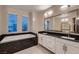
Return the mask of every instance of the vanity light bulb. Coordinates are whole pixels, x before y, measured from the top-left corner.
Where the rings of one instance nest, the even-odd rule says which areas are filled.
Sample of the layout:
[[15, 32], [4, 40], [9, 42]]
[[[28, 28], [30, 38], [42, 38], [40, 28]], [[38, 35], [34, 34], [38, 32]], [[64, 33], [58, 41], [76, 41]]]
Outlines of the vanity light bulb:
[[66, 20], [62, 19], [61, 18], [61, 22], [64, 22]]
[[65, 21], [66, 22], [69, 20], [66, 18]]
[[51, 9], [48, 13], [49, 17], [50, 16], [54, 13], [53, 12]]
[[44, 16], [47, 17], [48, 16], [47, 13], [44, 13]]
[[61, 22], [68, 22], [68, 18], [64, 18], [66, 19], [62, 19]]

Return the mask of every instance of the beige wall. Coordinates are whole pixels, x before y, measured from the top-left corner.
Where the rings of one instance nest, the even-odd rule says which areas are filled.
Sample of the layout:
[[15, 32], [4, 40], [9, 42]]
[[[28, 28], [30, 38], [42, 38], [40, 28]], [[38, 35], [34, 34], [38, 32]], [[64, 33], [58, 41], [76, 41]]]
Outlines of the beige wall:
[[3, 34], [7, 33], [7, 6], [1, 6], [1, 34]]
[[32, 31], [36, 33], [39, 31], [41, 31], [45, 29], [43, 27], [44, 23], [44, 18], [42, 13], [38, 12], [33, 12], [32, 15], [33, 16], [32, 19]]
[[32, 12], [30, 12], [29, 15], [29, 31], [33, 32], [32, 31]]
[[0, 7], [0, 36], [1, 34], [1, 5]]
[[28, 23], [29, 27], [28, 25], [28, 31], [31, 31], [31, 25], [32, 21], [31, 17], [31, 13], [28, 12], [23, 10], [13, 8], [6, 6], [0, 6], [0, 16], [1, 14], [0, 18], [1, 16], [0, 22], [1, 20], [0, 27], [0, 31], [1, 29], [0, 34], [10, 33], [8, 31], [8, 13], [15, 13], [17, 16], [17, 32], [22, 32], [22, 16], [28, 16], [29, 20], [29, 25]]

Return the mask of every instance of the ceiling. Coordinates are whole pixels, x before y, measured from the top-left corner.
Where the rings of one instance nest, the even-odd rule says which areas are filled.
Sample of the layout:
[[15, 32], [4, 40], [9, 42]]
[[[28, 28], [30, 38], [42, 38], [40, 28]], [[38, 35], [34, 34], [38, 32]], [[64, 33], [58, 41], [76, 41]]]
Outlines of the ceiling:
[[51, 5], [9, 5], [9, 7], [12, 7], [21, 9], [27, 11], [42, 11], [47, 9], [53, 6]]

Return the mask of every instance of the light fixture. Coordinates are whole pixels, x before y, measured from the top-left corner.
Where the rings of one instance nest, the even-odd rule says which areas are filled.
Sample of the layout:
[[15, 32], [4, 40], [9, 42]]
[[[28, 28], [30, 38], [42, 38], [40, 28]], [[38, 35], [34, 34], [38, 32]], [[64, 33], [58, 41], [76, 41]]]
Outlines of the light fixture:
[[61, 19], [61, 22], [68, 22], [69, 19], [67, 18], [63, 19]]
[[64, 5], [59, 8], [62, 10], [66, 10], [68, 7], [68, 5]]
[[50, 17], [53, 13], [53, 11], [51, 9], [49, 12], [48, 10], [48, 14]]
[[47, 11], [45, 14], [44, 12], [44, 17], [47, 17], [48, 16]]
[[44, 13], [44, 17], [48, 17], [52, 16], [53, 12], [54, 11], [50, 10]]

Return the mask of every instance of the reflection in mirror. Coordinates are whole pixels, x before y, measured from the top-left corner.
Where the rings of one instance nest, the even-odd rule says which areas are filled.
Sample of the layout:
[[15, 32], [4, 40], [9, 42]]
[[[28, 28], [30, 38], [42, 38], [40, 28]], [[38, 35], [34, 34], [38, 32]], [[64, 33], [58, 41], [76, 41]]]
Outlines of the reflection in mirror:
[[70, 33], [71, 32], [75, 32], [76, 31], [75, 24], [75, 17], [73, 18], [65, 18], [61, 20], [61, 28], [62, 32], [66, 32]]
[[57, 31], [67, 32], [74, 33], [79, 33], [79, 9], [71, 11], [70, 11], [66, 13], [58, 14], [60, 15], [53, 16], [46, 18], [45, 17], [44, 24], [44, 30], [46, 31], [50, 30]]
[[79, 33], [79, 19], [76, 19], [76, 31], [74, 32]]
[[49, 18], [47, 19], [45, 19], [44, 22], [44, 30], [46, 31], [51, 30], [51, 19]]
[[[77, 11], [75, 9], [75, 11], [63, 14], [58, 15], [54, 17], [53, 18], [53, 29], [59, 31], [65, 32], [69, 32], [74, 33], [72, 32], [77, 32], [77, 28], [78, 28], [76, 23]], [[78, 21], [78, 23], [79, 23], [79, 22]]]
[[61, 19], [61, 28], [62, 32], [70, 32], [70, 25], [68, 21], [70, 20], [67, 18], [63, 18], [65, 19]]

